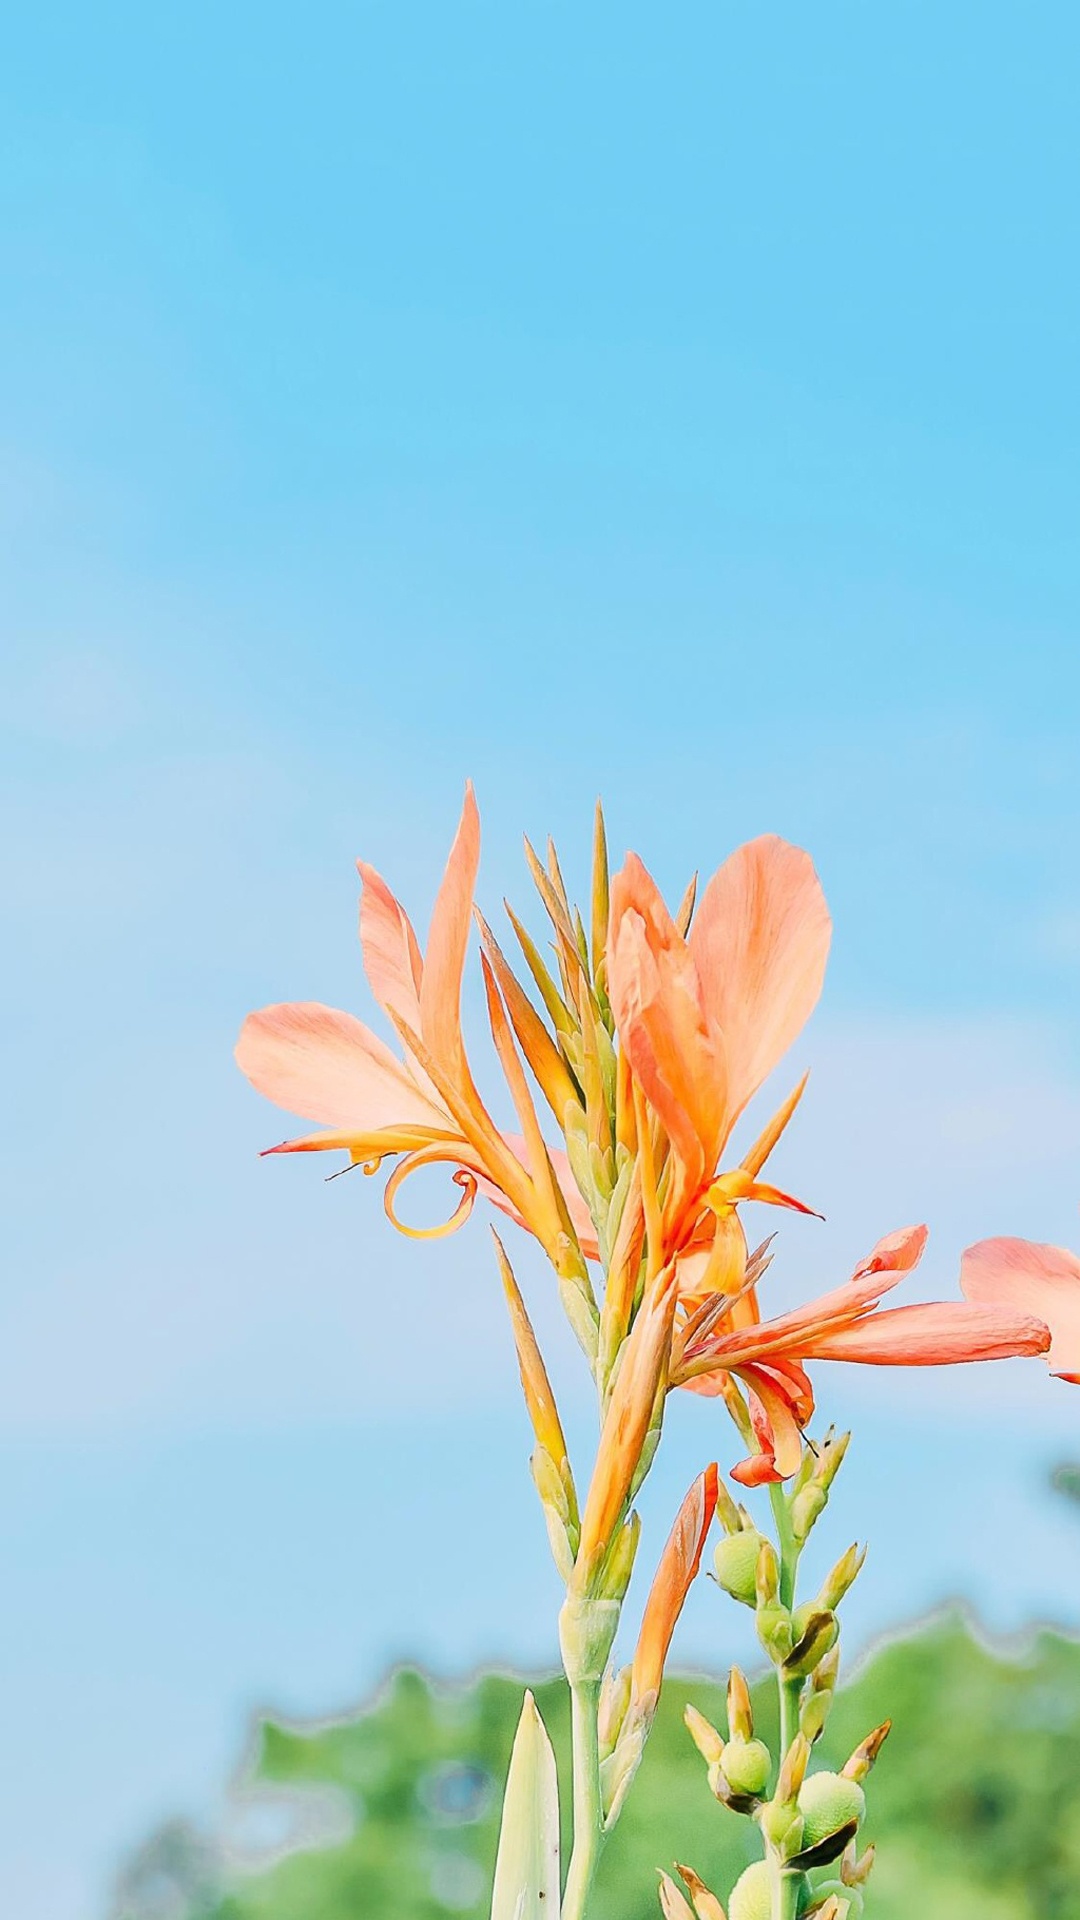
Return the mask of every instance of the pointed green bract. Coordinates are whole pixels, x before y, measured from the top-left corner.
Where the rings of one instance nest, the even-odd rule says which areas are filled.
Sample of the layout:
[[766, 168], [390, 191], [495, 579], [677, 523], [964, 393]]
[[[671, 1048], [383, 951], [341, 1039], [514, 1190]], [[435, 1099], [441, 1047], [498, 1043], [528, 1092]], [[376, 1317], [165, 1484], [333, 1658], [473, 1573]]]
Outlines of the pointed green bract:
[[516, 1733], [506, 1782], [490, 1920], [557, 1920], [560, 1900], [560, 1857], [558, 1789], [554, 1752], [531, 1691], [526, 1693]]

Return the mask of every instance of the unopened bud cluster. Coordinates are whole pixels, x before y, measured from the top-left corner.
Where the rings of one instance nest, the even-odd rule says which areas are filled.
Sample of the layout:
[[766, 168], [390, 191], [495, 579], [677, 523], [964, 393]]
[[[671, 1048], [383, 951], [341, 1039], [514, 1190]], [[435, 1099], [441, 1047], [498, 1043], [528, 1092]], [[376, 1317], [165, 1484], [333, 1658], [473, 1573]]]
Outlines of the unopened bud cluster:
[[670, 1920], [773, 1920], [778, 1911], [825, 1920], [859, 1920], [874, 1849], [858, 1854], [857, 1841], [865, 1813], [864, 1781], [889, 1731], [888, 1722], [866, 1737], [839, 1772], [810, 1770], [812, 1751], [826, 1725], [839, 1675], [838, 1610], [863, 1565], [864, 1551], [853, 1545], [832, 1567], [815, 1598], [795, 1606], [792, 1592], [799, 1553], [826, 1505], [849, 1438], [830, 1434], [817, 1446], [807, 1443], [799, 1471], [781, 1495], [775, 1496], [781, 1551], [759, 1530], [748, 1511], [724, 1491], [716, 1509], [725, 1533], [714, 1554], [714, 1576], [721, 1589], [754, 1612], [757, 1636], [776, 1671], [782, 1703], [783, 1750], [774, 1756], [755, 1732], [751, 1697], [743, 1673], [733, 1667], [728, 1684], [726, 1737], [693, 1707], [686, 1708], [686, 1726], [706, 1765], [710, 1789], [721, 1804], [754, 1820], [763, 1839], [764, 1857], [746, 1869], [732, 1890], [726, 1909], [688, 1868], [678, 1868], [690, 1897], [688, 1901], [668, 1876], [661, 1876], [661, 1907]]

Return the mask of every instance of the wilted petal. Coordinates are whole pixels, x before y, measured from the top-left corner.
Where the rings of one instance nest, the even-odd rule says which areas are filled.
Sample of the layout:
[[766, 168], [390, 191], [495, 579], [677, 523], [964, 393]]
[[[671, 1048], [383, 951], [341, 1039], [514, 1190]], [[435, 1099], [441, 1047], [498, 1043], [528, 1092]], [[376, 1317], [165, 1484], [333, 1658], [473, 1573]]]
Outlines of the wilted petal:
[[820, 997], [831, 936], [831, 920], [813, 864], [805, 852], [772, 834], [751, 841], [732, 854], [707, 885], [691, 929], [688, 943], [697, 964], [707, 1011], [723, 1032], [728, 1072], [729, 1127], [799, 1034]]
[[1004, 1237], [982, 1241], [964, 1251], [961, 1264], [961, 1288], [968, 1299], [975, 1303], [1030, 1313], [1045, 1322], [1052, 1338], [1046, 1358], [1053, 1374], [1080, 1385], [1080, 1260], [1071, 1251], [1049, 1244]]

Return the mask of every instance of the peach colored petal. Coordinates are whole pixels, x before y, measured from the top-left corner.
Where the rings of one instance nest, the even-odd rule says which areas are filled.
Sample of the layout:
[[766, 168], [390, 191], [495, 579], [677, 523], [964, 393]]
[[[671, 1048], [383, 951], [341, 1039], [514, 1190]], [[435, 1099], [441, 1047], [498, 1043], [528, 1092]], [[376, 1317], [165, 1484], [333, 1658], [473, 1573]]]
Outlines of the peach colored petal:
[[913, 1269], [921, 1259], [928, 1239], [928, 1228], [921, 1224], [898, 1230], [878, 1241], [872, 1251], [855, 1269], [854, 1279], [876, 1272], [907, 1272]]
[[420, 1029], [420, 988], [423, 975], [423, 963], [415, 933], [407, 914], [378, 871], [365, 861], [357, 859], [356, 865], [363, 884], [360, 911], [360, 935], [365, 972], [376, 1000], [387, 1013], [396, 1013], [413, 1028]]
[[284, 1003], [267, 1007], [247, 1017], [234, 1053], [240, 1067], [255, 1088], [283, 1109], [334, 1128], [359, 1133], [413, 1126], [446, 1131], [451, 1125], [445, 1111], [423, 1095], [405, 1068], [374, 1033], [349, 1014], [315, 1003]]
[[968, 1363], [1046, 1352], [1051, 1338], [1045, 1323], [1029, 1315], [999, 1307], [970, 1305], [960, 1302], [937, 1302], [904, 1306], [872, 1314], [857, 1324], [808, 1341], [804, 1352], [807, 1358], [840, 1360], [869, 1365], [918, 1366]]
[[433, 910], [420, 989], [420, 1034], [430, 1054], [453, 1074], [468, 1079], [461, 1034], [460, 1013], [461, 988], [471, 922], [473, 896], [479, 861], [480, 841], [479, 816], [471, 783], [467, 784], [462, 815]]
[[635, 1075], [665, 1129], [687, 1173], [688, 1184], [696, 1186], [713, 1170], [721, 1142], [726, 1100], [726, 1071], [722, 1036], [704, 1011], [696, 966], [653, 881], [636, 855], [631, 854], [612, 882], [608, 956], [610, 997], [620, 1039]]
[[1080, 1259], [1070, 1251], [1045, 1243], [1035, 1243], [1016, 1238], [1004, 1237], [982, 1241], [964, 1251], [961, 1264], [961, 1288], [967, 1298], [977, 1304], [1031, 1313], [1046, 1323], [1052, 1338], [1046, 1359], [1053, 1374], [1080, 1384]]
[[713, 1463], [695, 1481], [682, 1504], [663, 1552], [648, 1598], [632, 1665], [631, 1708], [650, 1713], [658, 1697], [671, 1640], [690, 1587], [699, 1570], [703, 1549], [714, 1517], [718, 1488], [718, 1467]]
[[819, 880], [807, 853], [769, 834], [739, 847], [709, 881], [691, 928], [689, 943], [701, 980], [705, 1006], [722, 1031], [728, 1062], [729, 1128], [801, 1031], [820, 997], [831, 936], [831, 922]]

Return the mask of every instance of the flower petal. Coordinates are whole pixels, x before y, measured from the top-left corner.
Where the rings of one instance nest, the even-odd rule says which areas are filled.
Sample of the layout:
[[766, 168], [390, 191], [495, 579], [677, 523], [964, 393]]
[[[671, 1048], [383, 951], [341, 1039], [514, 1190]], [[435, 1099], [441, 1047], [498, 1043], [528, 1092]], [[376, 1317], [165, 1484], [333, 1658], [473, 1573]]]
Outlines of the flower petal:
[[982, 1241], [964, 1251], [961, 1264], [961, 1288], [968, 1299], [975, 1303], [1031, 1313], [1045, 1322], [1052, 1336], [1047, 1358], [1052, 1372], [1062, 1378], [1080, 1384], [1080, 1261], [1074, 1253], [1047, 1243], [1035, 1243], [1017, 1238], [1002, 1237]]
[[612, 882], [609, 948], [609, 992], [620, 1039], [635, 1076], [667, 1133], [685, 1171], [687, 1185], [696, 1189], [713, 1169], [721, 1145], [726, 1103], [726, 1073], [722, 1037], [705, 1014], [696, 966], [653, 881], [637, 856], [631, 854]]
[[462, 814], [433, 910], [420, 989], [420, 1033], [430, 1054], [456, 1077], [467, 1074], [461, 1035], [460, 998], [480, 849], [480, 821], [471, 782], [467, 785]]
[[246, 1018], [234, 1053], [240, 1067], [255, 1088], [283, 1109], [336, 1129], [361, 1134], [403, 1127], [435, 1128], [444, 1132], [451, 1126], [445, 1111], [424, 1096], [403, 1066], [378, 1037], [353, 1016], [317, 1003], [283, 1003], [264, 1008]]
[[414, 929], [406, 912], [378, 871], [364, 860], [355, 862], [363, 884], [360, 912], [360, 936], [365, 970], [374, 996], [385, 1012], [397, 1014], [412, 1027], [420, 1029], [420, 990], [423, 973], [423, 963]]
[[804, 1350], [807, 1358], [841, 1360], [871, 1365], [914, 1366], [957, 1364], [1043, 1353], [1051, 1343], [1047, 1325], [1033, 1316], [1003, 1307], [969, 1305], [960, 1301], [908, 1305], [875, 1313], [851, 1326], [808, 1341]]
[[698, 1476], [684, 1499], [664, 1549], [647, 1601], [632, 1666], [631, 1711], [651, 1713], [658, 1697], [671, 1640], [690, 1587], [697, 1573], [717, 1502], [718, 1470], [714, 1463]]
[[729, 1128], [801, 1031], [820, 997], [831, 936], [831, 921], [819, 881], [808, 854], [774, 835], [765, 835], [737, 849], [713, 877], [706, 888], [689, 934], [689, 946], [698, 967], [706, 1008], [723, 1033], [728, 1061]]

